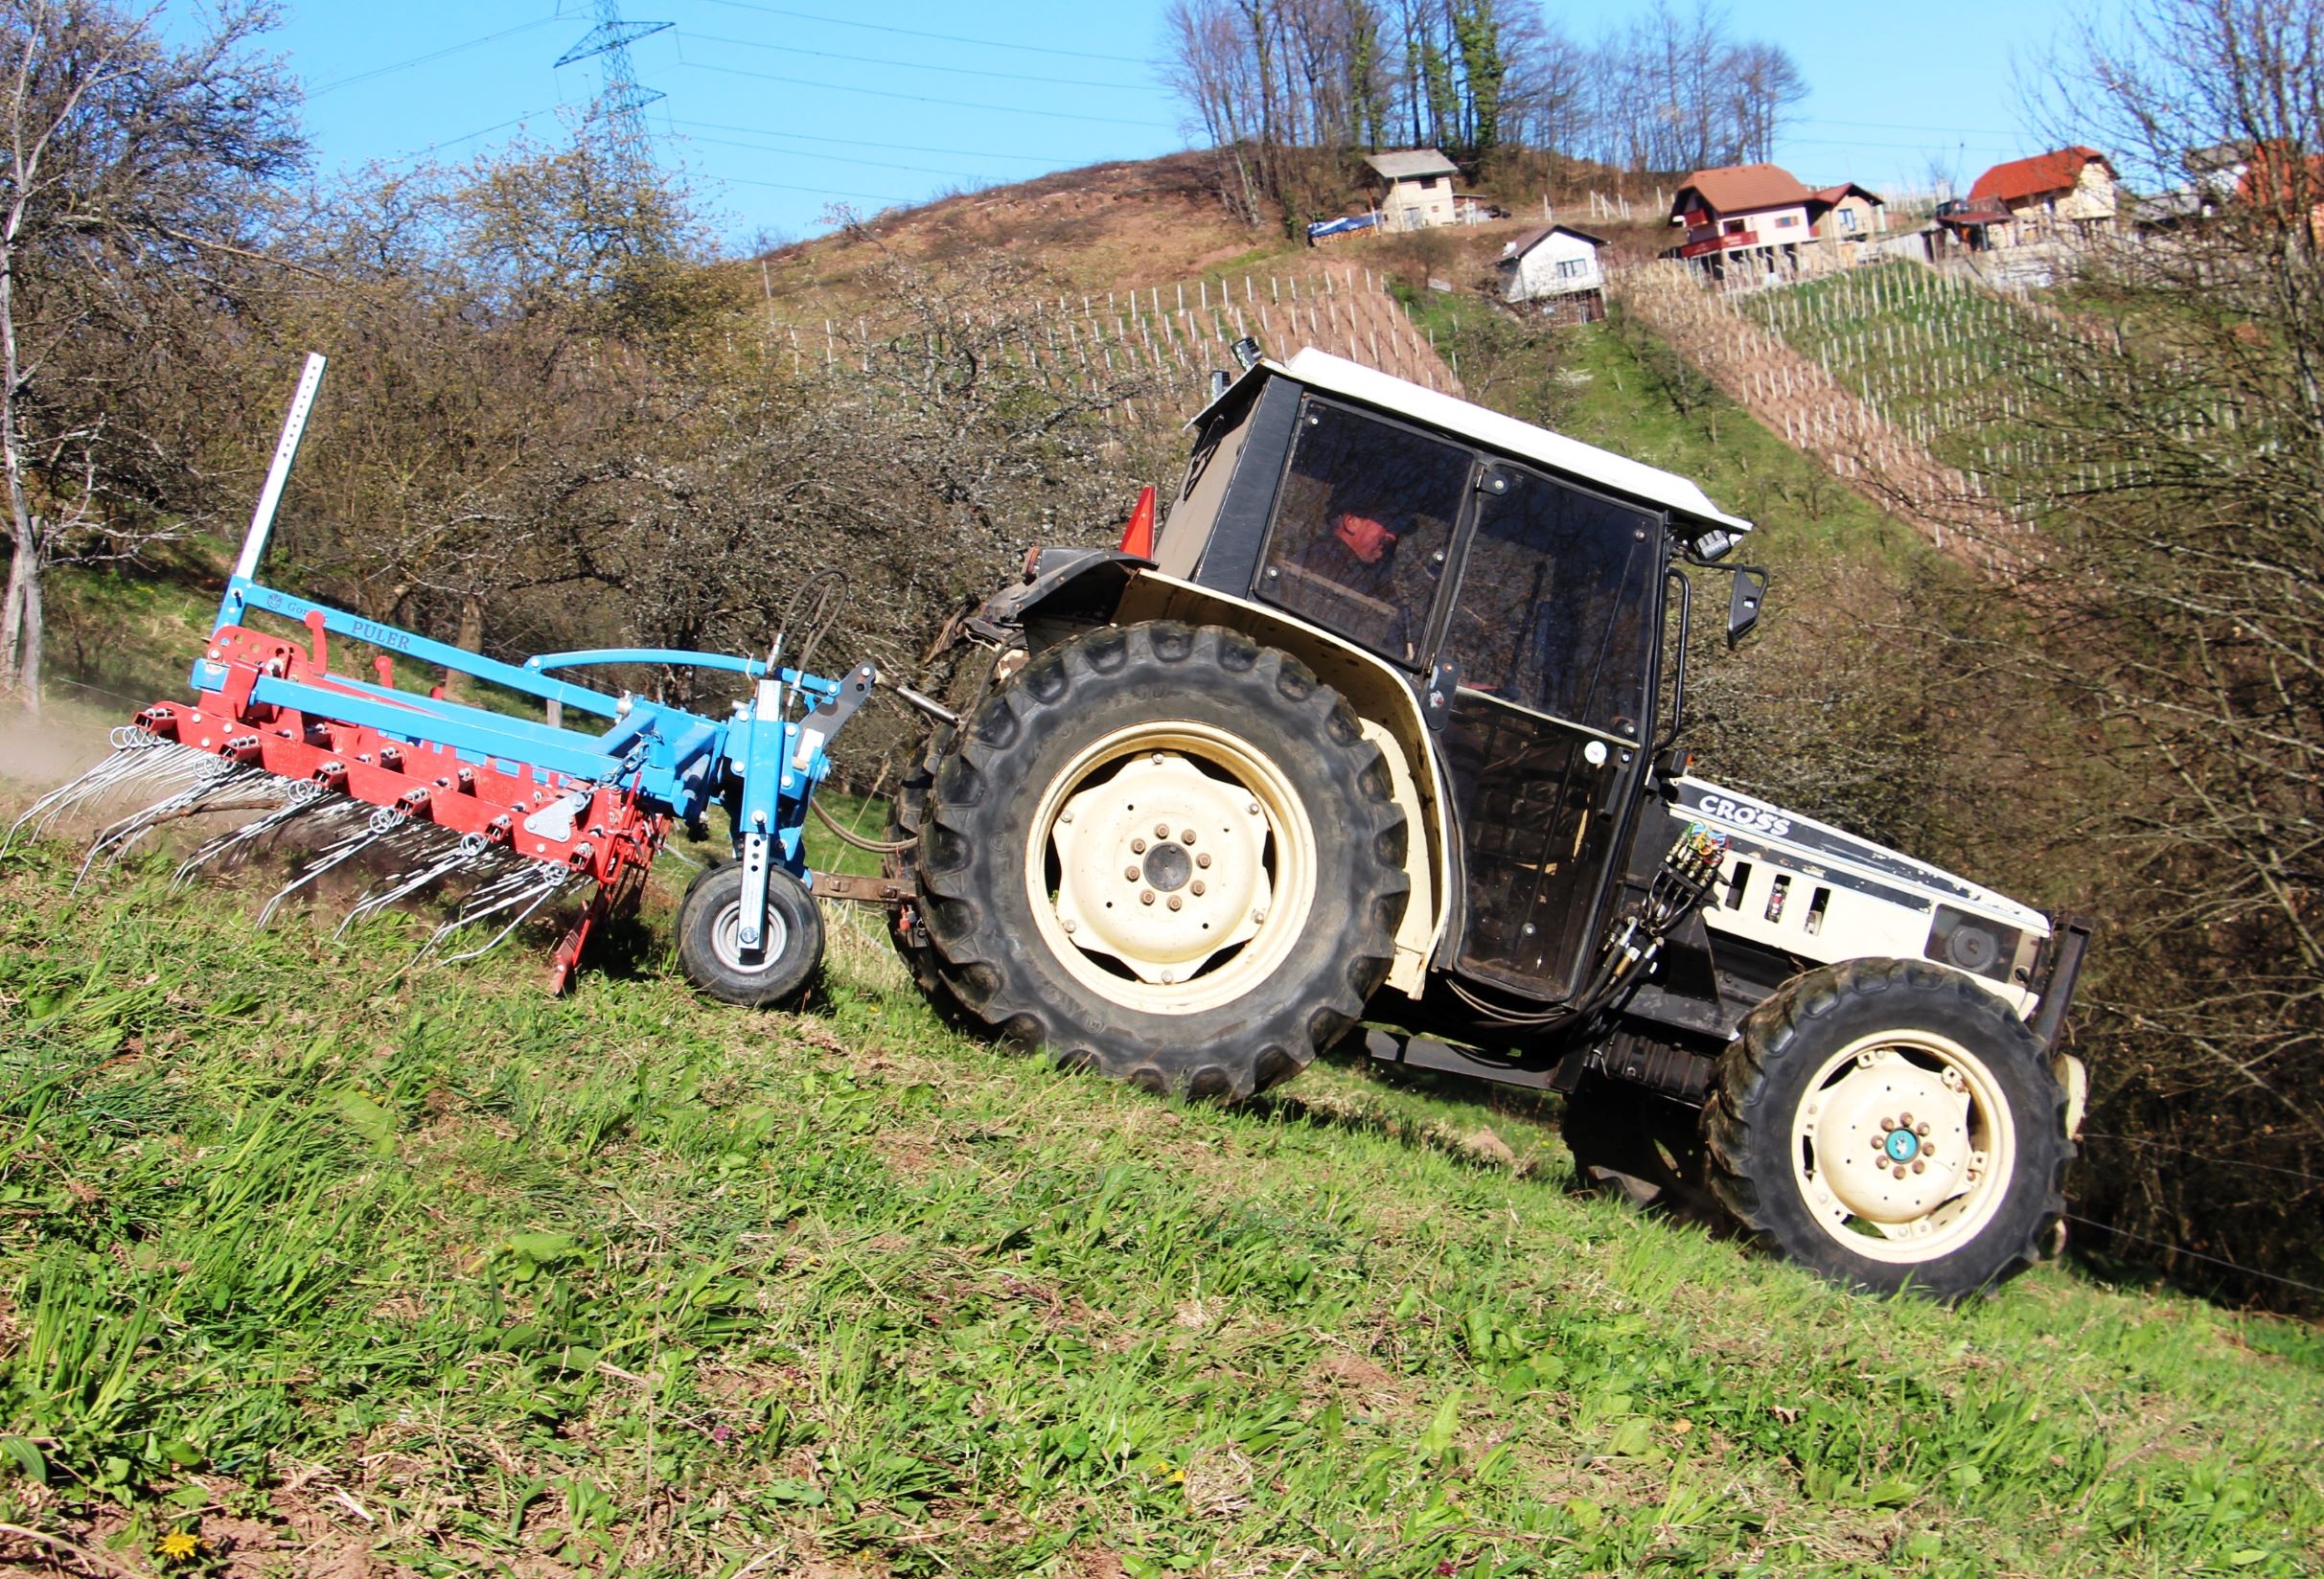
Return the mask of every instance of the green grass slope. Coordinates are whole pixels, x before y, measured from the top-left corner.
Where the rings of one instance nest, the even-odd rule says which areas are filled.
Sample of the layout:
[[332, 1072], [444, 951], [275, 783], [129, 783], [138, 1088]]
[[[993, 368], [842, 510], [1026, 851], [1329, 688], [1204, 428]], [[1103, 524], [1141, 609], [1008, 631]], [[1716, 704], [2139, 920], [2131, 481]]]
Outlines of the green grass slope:
[[567, 999], [543, 996], [539, 952], [405, 974], [422, 922], [391, 916], [335, 944], [310, 919], [255, 931], [260, 872], [174, 895], [158, 861], [72, 894], [73, 851], [48, 844], [0, 864], [0, 1558], [125, 1571], [725, 1574], [2303, 1574], [2324, 1565], [2324, 1347], [2306, 1330], [2089, 1282], [2051, 1266], [1962, 1313], [1852, 1298], [1729, 1244], [1569, 1197], [1563, 1157], [1537, 1112], [1323, 1067], [1253, 1108], [1180, 1107], [1002, 1054], [943, 1029], [864, 932], [838, 924], [829, 986], [806, 1013], [753, 1015], [702, 1002], [673, 976], [664, 915], [614, 942]]

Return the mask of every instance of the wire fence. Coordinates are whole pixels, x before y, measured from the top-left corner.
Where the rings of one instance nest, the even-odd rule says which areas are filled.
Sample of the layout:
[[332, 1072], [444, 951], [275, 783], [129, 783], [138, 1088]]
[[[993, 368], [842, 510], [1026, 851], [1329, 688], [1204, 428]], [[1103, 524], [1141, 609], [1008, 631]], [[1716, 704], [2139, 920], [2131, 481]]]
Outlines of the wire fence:
[[2324, 1287], [2296, 1278], [2246, 1267], [2233, 1261], [2167, 1241], [2141, 1234], [2071, 1212], [2063, 1214], [2067, 1221], [2130, 1241], [2227, 1270], [2241, 1275], [2300, 1290], [2313, 1294], [2324, 1295]]

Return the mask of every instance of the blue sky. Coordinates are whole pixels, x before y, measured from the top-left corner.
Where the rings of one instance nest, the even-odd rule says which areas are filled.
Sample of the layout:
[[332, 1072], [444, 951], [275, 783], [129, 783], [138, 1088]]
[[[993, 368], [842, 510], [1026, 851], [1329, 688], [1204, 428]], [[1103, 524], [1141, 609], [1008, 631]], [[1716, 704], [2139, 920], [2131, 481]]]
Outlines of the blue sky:
[[[623, 0], [624, 16], [674, 24], [632, 46], [639, 80], [667, 96], [646, 111], [661, 157], [692, 172], [730, 240], [814, 235], [835, 202], [864, 210], [1110, 158], [1139, 158], [1183, 146], [1178, 108], [1155, 79], [1164, 0]], [[1992, 161], [2040, 150], [2017, 102], [2013, 63], [2043, 49], [2068, 15], [2063, 0], [1957, 0], [1945, 6], [1875, 8], [1840, 0], [1735, 0], [1731, 30], [1783, 44], [1800, 63], [1812, 90], [1778, 157], [1804, 179], [1926, 188], [1932, 157], [1967, 180]], [[552, 64], [594, 24], [592, 0], [287, 0], [275, 44], [310, 87], [309, 129], [327, 168], [437, 151], [461, 158], [527, 128], [541, 138], [563, 135], [557, 112], [586, 104], [598, 88], [597, 63]], [[1587, 38], [1638, 8], [1590, 0], [1556, 10], [1569, 31]]]

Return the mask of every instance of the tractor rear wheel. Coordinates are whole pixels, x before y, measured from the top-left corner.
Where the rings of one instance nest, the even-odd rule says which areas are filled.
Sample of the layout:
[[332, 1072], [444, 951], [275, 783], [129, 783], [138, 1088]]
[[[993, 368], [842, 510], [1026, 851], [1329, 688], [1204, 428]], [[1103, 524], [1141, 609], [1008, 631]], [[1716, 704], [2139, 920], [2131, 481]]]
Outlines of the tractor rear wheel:
[[1038, 653], [958, 731], [929, 790], [917, 862], [926, 924], [946, 987], [964, 1007], [1015, 1044], [1162, 1092], [1243, 1098], [1290, 1077], [1352, 1025], [1387, 973], [1410, 886], [1402, 869], [1407, 829], [1384, 762], [1345, 702], [1294, 658], [1224, 628], [1157, 622], [1098, 629]]
[[1705, 1123], [1713, 1187], [1730, 1213], [1770, 1248], [1845, 1285], [1888, 1293], [1905, 1288], [1949, 1302], [1996, 1285], [2036, 1262], [2063, 1209], [2063, 1173], [2073, 1152], [2065, 1128], [2065, 1096], [2032, 1034], [2001, 1000], [1962, 974], [1923, 961], [1861, 959], [1813, 971], [1790, 982], [1754, 1011], [1722, 1059]]

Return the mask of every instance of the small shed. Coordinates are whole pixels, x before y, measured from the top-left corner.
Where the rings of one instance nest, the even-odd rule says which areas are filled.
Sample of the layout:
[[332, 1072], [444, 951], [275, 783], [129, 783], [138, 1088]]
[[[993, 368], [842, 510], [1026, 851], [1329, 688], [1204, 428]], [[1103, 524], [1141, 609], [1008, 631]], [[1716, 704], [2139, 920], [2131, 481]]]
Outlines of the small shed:
[[1384, 185], [1378, 200], [1383, 230], [1411, 230], [1456, 223], [1453, 182], [1458, 174], [1457, 167], [1437, 149], [1395, 150], [1369, 155], [1365, 160]]
[[1500, 274], [1502, 299], [1509, 304], [1542, 303], [1546, 310], [1574, 311], [1586, 318], [1597, 317], [1603, 291], [1602, 239], [1562, 224], [1554, 224], [1527, 232], [1507, 244], [1496, 265]]
[[1884, 199], [1869, 189], [1851, 181], [1817, 191], [1810, 205], [1811, 227], [1819, 240], [1829, 241], [1860, 241], [1887, 229]]

